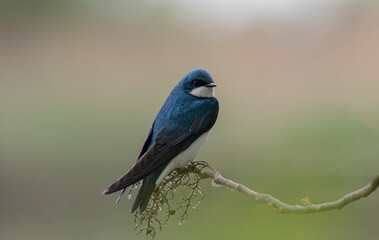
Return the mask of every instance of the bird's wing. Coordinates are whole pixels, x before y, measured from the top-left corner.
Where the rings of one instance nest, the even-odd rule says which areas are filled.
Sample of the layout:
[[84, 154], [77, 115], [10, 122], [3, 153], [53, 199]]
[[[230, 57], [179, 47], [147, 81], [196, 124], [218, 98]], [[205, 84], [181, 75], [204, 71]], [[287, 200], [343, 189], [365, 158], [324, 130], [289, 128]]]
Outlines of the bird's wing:
[[152, 139], [152, 136], [154, 123], [153, 123], [149, 130], [145, 140], [144, 143], [144, 144], [138, 157], [137, 160], [137, 162], [139, 158], [140, 159], [143, 154], [147, 151]]
[[[152, 138], [153, 134], [153, 131], [154, 123], [153, 123], [148, 132], [146, 137], [142, 148], [138, 157], [136, 161], [138, 161], [141, 156], [147, 151], [149, 146], [151, 143]], [[126, 189], [127, 188], [123, 188], [119, 195], [118, 200], [117, 198], [116, 203], [118, 203], [121, 199], [122, 196]]]
[[182, 127], [165, 127], [159, 132], [155, 138], [155, 143], [140, 157], [132, 168], [124, 175], [104, 191], [103, 194], [109, 194], [125, 188], [139, 181], [150, 174], [162, 165], [166, 164], [180, 153], [190, 146], [194, 141], [204, 133], [210, 130], [216, 121], [217, 115], [217, 111], [205, 117], [199, 117], [194, 120], [190, 129], [189, 130]]

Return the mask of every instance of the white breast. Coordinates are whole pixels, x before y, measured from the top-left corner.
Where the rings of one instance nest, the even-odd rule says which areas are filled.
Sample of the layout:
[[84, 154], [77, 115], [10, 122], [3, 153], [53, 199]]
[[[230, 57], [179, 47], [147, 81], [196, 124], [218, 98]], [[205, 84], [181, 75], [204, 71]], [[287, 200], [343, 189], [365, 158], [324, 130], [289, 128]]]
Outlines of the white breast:
[[162, 172], [156, 182], [156, 186], [158, 186], [161, 182], [173, 169], [178, 168], [184, 167], [190, 162], [194, 161], [198, 155], [204, 144], [207, 140], [211, 130], [209, 130], [209, 131], [203, 134], [189, 146], [186, 150], [182, 152], [172, 160], [170, 162]]

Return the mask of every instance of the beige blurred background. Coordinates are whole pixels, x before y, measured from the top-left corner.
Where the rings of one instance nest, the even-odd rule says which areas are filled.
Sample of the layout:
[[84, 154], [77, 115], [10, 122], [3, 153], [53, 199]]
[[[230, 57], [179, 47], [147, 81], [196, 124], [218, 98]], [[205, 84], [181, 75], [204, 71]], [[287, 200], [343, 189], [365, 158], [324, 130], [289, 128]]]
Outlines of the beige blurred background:
[[[226, 176], [258, 191], [269, 193], [293, 205], [307, 196], [315, 203], [334, 200], [364, 185], [379, 172], [379, 5], [377, 1], [345, 0], [187, 1], [151, 0], [147, 1], [99, 0], [95, 1], [0, 0], [0, 239], [147, 239], [133, 231], [133, 216], [129, 212], [132, 202], [124, 198], [118, 206], [114, 204], [117, 195], [101, 196], [102, 190], [128, 169], [136, 159], [147, 131], [161, 105], [175, 84], [190, 70], [200, 67], [209, 70], [217, 84], [216, 95], [220, 103], [220, 113], [214, 131], [198, 159], [207, 161]], [[201, 183], [207, 195], [197, 209], [193, 210], [185, 224], [179, 226], [175, 218], [157, 235], [158, 239], [378, 239], [379, 205], [378, 193], [347, 206], [343, 210], [307, 215], [277, 215], [263, 205], [252, 204], [246, 196], [223, 188], [213, 188], [208, 180]]]

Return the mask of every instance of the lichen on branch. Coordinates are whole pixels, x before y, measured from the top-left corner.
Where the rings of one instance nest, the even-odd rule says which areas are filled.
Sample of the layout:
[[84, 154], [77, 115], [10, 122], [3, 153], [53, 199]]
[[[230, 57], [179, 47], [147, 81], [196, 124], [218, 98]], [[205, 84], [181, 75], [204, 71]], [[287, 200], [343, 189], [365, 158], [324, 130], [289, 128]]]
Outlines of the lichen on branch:
[[[154, 191], [148, 206], [143, 213], [135, 212], [135, 228], [139, 233], [143, 232], [153, 238], [156, 236], [156, 229], [162, 230], [162, 225], [166, 224], [175, 214], [180, 226], [187, 218], [191, 209], [195, 209], [203, 198], [205, 194], [199, 184], [202, 179], [212, 179], [215, 185], [228, 187], [251, 197], [253, 202], [266, 204], [269, 209], [277, 213], [293, 213], [302, 214], [319, 212], [342, 208], [351, 203], [369, 195], [376, 190], [379, 184], [379, 175], [362, 188], [347, 194], [338, 200], [317, 204], [312, 204], [309, 197], [302, 198], [299, 204], [291, 205], [283, 202], [271, 195], [257, 192], [239, 183], [233, 181], [224, 177], [206, 162], [202, 161], [189, 163], [185, 168], [176, 169], [169, 174]], [[176, 194], [179, 189], [180, 195]]]
[[199, 185], [202, 178], [200, 175], [196, 174], [194, 168], [201, 170], [209, 166], [204, 162], [197, 162], [188, 165], [184, 168], [179, 168], [172, 171], [156, 188], [153, 193], [148, 206], [142, 213], [136, 211], [134, 220], [135, 228], [139, 233], [143, 232], [153, 238], [156, 236], [156, 229], [162, 230], [162, 226], [167, 223], [171, 217], [176, 216], [179, 225], [185, 222], [191, 209], [195, 209], [204, 197], [205, 193]]

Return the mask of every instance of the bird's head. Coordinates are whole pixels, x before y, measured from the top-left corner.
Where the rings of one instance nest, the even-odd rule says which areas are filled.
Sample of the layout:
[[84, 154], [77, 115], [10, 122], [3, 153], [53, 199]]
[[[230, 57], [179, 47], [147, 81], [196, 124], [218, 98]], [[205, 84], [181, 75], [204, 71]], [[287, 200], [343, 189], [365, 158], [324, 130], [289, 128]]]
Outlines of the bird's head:
[[211, 76], [206, 70], [202, 69], [195, 69], [188, 73], [179, 83], [177, 87], [181, 88], [183, 90], [187, 93], [193, 96], [200, 98], [210, 98], [214, 97], [214, 89], [212, 88], [216, 87], [216, 85], [213, 80]]

